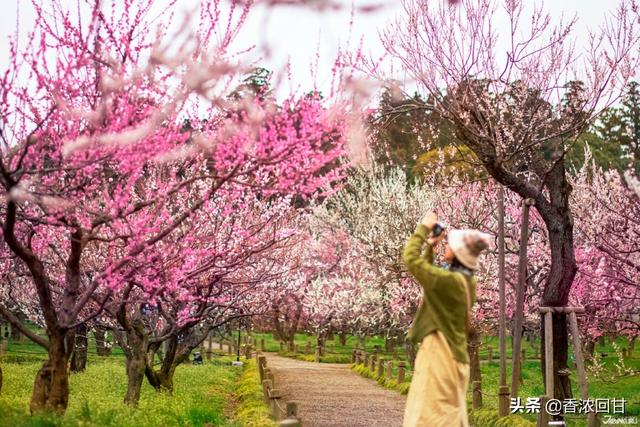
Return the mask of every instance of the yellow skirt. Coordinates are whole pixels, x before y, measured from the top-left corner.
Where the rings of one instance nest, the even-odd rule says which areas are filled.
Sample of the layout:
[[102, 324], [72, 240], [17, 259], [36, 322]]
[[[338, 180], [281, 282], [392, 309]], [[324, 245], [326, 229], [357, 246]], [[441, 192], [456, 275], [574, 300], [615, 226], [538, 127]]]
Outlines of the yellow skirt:
[[466, 394], [469, 381], [469, 365], [455, 360], [445, 337], [439, 330], [424, 338], [417, 353], [414, 372], [406, 404], [403, 427], [468, 427], [468, 420], [466, 398]]

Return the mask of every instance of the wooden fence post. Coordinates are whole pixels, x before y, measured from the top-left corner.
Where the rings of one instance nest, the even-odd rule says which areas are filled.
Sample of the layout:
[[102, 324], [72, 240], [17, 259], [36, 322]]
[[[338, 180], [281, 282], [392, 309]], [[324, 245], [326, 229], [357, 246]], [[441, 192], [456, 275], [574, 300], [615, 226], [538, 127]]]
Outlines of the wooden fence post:
[[286, 406], [286, 410], [285, 419], [280, 422], [279, 427], [301, 427], [301, 422], [297, 415], [297, 404], [294, 402], [287, 402]]
[[405, 378], [405, 362], [403, 361], [399, 361], [398, 364], [398, 384], [400, 384], [404, 382]]
[[310, 342], [307, 341], [305, 344], [304, 354], [306, 355], [310, 354], [311, 349], [311, 345]]
[[537, 417], [536, 427], [548, 427], [551, 419], [549, 415], [546, 410], [546, 404], [549, 399], [549, 397], [545, 395], [540, 397], [540, 411]]
[[265, 340], [266, 339], [262, 338], [260, 340], [260, 350], [264, 352], [265, 350]]
[[[569, 320], [571, 333], [573, 341], [575, 361], [578, 374], [579, 386], [582, 401], [586, 401], [588, 398], [588, 388], [586, 380], [586, 375], [585, 371], [579, 332], [575, 310], [569, 313]], [[588, 427], [594, 427], [598, 425], [598, 422], [596, 418], [596, 413], [592, 412], [589, 412], [587, 417], [588, 423]]]
[[384, 365], [385, 359], [381, 357], [378, 361], [378, 365], [377, 376], [382, 378], [384, 375]]
[[493, 351], [492, 347], [489, 346], [488, 349], [488, 362], [490, 365], [493, 361]]
[[526, 361], [526, 349], [522, 348], [521, 351], [521, 362], [524, 364]]
[[262, 382], [263, 391], [264, 399], [266, 403], [269, 403], [269, 393], [273, 386], [272, 381], [268, 379], [264, 379]]
[[318, 363], [320, 363], [321, 352], [321, 348], [318, 344], [318, 346], [316, 346], [315, 358], [315, 362]]
[[545, 345], [545, 383], [546, 389], [545, 394], [549, 399], [553, 399], [554, 393], [554, 379], [553, 346], [553, 336], [552, 313], [553, 312], [549, 311], [544, 314]]
[[391, 380], [392, 378], [393, 361], [388, 361], [386, 364], [386, 374], [385, 376], [387, 380]]

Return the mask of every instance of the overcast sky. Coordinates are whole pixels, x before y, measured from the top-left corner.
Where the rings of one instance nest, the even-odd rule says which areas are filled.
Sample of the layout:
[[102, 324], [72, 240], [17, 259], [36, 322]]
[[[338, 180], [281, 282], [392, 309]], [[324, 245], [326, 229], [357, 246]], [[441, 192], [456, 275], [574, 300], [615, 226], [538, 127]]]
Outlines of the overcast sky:
[[[281, 6], [267, 10], [263, 8], [254, 8], [236, 44], [238, 49], [256, 44], [261, 47], [266, 42], [272, 51], [269, 57], [264, 57], [264, 52], [256, 51], [253, 57], [263, 56], [262, 62], [266, 68], [280, 70], [287, 61], [291, 60], [293, 81], [301, 86], [304, 91], [312, 88], [314, 80], [310, 73], [310, 64], [315, 61], [316, 52], [320, 53], [317, 80], [321, 90], [326, 90], [331, 78], [331, 66], [336, 55], [339, 44], [346, 42], [352, 3], [357, 7], [382, 3], [387, 5], [373, 13], [356, 13], [352, 39], [356, 42], [363, 34], [365, 48], [377, 54], [382, 53], [377, 34], [393, 17], [403, 12], [398, 0], [356, 0], [343, 2], [344, 6], [341, 10], [331, 10], [319, 11], [301, 7], [287, 7]], [[616, 1], [588, 0], [554, 0], [545, 2], [546, 8], [555, 16], [577, 14], [579, 19], [577, 31], [577, 35], [585, 36], [587, 27], [596, 28], [601, 21], [603, 14], [610, 8], [615, 7]], [[33, 27], [34, 15], [30, 0], [1, 0], [3, 8], [0, 14], [0, 35], [2, 51], [0, 58], [0, 69], [5, 69], [8, 59], [6, 37], [16, 31], [16, 11], [20, 6], [20, 21], [21, 33]], [[190, 9], [198, 0], [178, 0], [179, 8]], [[74, 7], [76, 0], [63, 0], [68, 2], [70, 7]], [[529, 3], [533, 0], [525, 0]]]

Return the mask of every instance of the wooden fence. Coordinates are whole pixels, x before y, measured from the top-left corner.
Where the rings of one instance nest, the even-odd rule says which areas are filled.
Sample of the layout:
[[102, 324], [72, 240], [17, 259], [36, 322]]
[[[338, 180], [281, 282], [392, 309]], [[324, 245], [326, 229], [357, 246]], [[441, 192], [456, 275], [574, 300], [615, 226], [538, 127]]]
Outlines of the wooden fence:
[[256, 358], [258, 365], [260, 380], [262, 385], [264, 397], [273, 417], [276, 421], [280, 421], [279, 427], [302, 427], [301, 419], [297, 416], [297, 406], [296, 402], [288, 401], [283, 404], [281, 392], [277, 388], [275, 378], [273, 372], [267, 365], [267, 358], [256, 351]]

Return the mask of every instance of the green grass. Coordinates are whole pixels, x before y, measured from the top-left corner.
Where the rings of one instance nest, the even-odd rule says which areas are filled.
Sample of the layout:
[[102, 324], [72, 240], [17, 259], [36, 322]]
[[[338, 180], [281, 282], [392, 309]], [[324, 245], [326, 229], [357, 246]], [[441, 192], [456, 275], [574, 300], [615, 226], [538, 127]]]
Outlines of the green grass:
[[235, 417], [241, 426], [246, 427], [276, 427], [277, 425], [271, 418], [270, 413], [263, 399], [263, 392], [260, 383], [259, 374], [256, 362], [248, 359], [245, 363], [245, 369], [238, 383], [236, 394], [238, 402], [235, 412]]
[[231, 420], [229, 402], [234, 401], [233, 396], [240, 371], [230, 367], [209, 363], [200, 366], [187, 364], [178, 368], [175, 375], [175, 391], [173, 395], [157, 393], [144, 382], [139, 408], [133, 409], [122, 403], [126, 387], [125, 367], [122, 358], [103, 358], [89, 362], [84, 373], [71, 375], [69, 406], [64, 417], [46, 416], [28, 416], [28, 406], [34, 377], [40, 365], [34, 362], [12, 363], [3, 363], [4, 383], [0, 398], [0, 426], [132, 426], [202, 426], [208, 424], [214, 426], [238, 427], [242, 425]]
[[373, 372], [363, 365], [356, 365], [352, 365], [352, 370], [364, 377], [375, 380], [382, 386], [399, 392], [404, 395], [408, 394], [410, 382], [399, 383], [395, 380], [391, 379], [392, 380], [387, 379], [383, 376], [379, 376]]
[[[340, 344], [338, 335], [334, 334], [334, 340], [327, 340], [325, 350], [327, 354], [336, 354], [345, 356], [345, 363], [350, 363], [350, 356], [352, 352], [359, 340], [356, 336], [348, 335], [344, 346]], [[265, 340], [265, 351], [272, 352], [280, 352], [280, 341], [271, 333], [252, 333], [251, 336], [255, 339], [256, 345], [259, 345], [261, 338]], [[315, 336], [304, 333], [295, 334], [294, 343], [298, 345], [304, 353], [306, 343], [310, 343], [310, 353], [313, 357], [317, 341]], [[374, 337], [367, 337], [364, 341], [364, 346], [367, 351], [372, 351], [377, 346], [381, 349], [385, 349], [385, 341], [383, 337], [376, 336]], [[404, 347], [397, 346], [397, 354], [400, 359], [405, 359]], [[331, 344], [333, 344], [333, 351], [331, 351]], [[391, 353], [383, 353], [391, 356]]]

